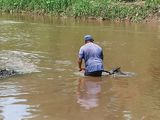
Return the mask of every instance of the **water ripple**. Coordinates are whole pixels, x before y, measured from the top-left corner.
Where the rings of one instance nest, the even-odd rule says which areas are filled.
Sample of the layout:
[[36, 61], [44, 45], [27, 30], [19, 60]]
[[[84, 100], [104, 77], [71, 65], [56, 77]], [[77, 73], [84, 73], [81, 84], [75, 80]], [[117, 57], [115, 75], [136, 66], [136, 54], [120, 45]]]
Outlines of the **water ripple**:
[[30, 53], [19, 51], [14, 51], [6, 50], [2, 50], [4, 51], [0, 51], [0, 61], [1, 69], [5, 68], [8, 69], [15, 70], [15, 71], [23, 74], [24, 73], [39, 72], [38, 68], [36, 64], [39, 63], [40, 59], [39, 60], [39, 55], [37, 54]]
[[11, 20], [0, 20], [0, 25], [9, 24], [17, 24], [22, 23], [24, 22], [19, 22]]
[[66, 65], [67, 66], [72, 64], [72, 62], [67, 60], [56, 60], [55, 63], [57, 64]]

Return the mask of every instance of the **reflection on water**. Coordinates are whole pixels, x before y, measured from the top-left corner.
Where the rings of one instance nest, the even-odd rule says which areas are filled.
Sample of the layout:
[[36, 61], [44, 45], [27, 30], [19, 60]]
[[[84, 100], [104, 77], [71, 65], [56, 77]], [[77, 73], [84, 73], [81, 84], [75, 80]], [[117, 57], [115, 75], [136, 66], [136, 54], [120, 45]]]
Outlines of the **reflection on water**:
[[29, 94], [27, 93], [21, 92], [23, 89], [23, 87], [16, 84], [14, 84], [10, 82], [3, 82], [5, 83], [0, 83], [0, 92], [1, 90], [0, 95], [0, 109], [1, 113], [0, 115], [0, 119], [7, 120], [20, 120], [31, 116], [32, 114], [33, 113], [29, 112], [31, 108], [32, 107], [26, 104], [27, 100], [22, 98], [20, 98], [17, 96]]
[[81, 104], [79, 105], [85, 108], [86, 109], [90, 109], [98, 106], [99, 102], [99, 95], [101, 91], [101, 83], [102, 85], [101, 77], [84, 77], [80, 78], [77, 91], [77, 103]]
[[1, 25], [8, 24], [15, 24], [22, 23], [24, 22], [19, 22], [11, 20], [1, 20], [0, 23]]
[[[1, 111], [4, 111], [0, 114], [3, 116], [3, 120], [14, 120], [12, 119], [16, 120], [20, 120], [23, 119], [28, 116], [31, 116], [31, 113], [29, 112], [28, 111], [30, 107], [31, 106], [28, 106], [25, 104], [22, 103], [26, 100], [20, 99], [21, 100], [14, 98], [8, 98], [6, 99], [1, 99], [3, 102], [3, 100], [5, 101], [5, 105], [4, 106], [2, 101], [1, 106]], [[17, 104], [18, 102], [22, 102], [21, 104]]]

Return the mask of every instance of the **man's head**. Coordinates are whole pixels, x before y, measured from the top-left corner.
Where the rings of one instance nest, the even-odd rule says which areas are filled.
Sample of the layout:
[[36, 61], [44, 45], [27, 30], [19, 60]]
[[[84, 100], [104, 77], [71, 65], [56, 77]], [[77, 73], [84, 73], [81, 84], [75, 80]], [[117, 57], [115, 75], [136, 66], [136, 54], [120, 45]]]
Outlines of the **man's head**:
[[92, 36], [90, 35], [85, 35], [84, 38], [85, 42], [93, 42], [94, 40]]

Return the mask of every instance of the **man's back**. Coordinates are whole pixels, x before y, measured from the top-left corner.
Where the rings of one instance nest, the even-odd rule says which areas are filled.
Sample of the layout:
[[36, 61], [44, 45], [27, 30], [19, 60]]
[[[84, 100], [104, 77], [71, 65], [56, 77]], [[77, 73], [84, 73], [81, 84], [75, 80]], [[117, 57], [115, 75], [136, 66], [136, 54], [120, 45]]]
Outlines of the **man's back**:
[[95, 44], [91, 42], [88, 43], [84, 45], [80, 48], [79, 57], [83, 59], [84, 59], [85, 63], [85, 66], [87, 70], [87, 72], [91, 72], [103, 70], [103, 63], [102, 65], [103, 55], [102, 48], [96, 44]]

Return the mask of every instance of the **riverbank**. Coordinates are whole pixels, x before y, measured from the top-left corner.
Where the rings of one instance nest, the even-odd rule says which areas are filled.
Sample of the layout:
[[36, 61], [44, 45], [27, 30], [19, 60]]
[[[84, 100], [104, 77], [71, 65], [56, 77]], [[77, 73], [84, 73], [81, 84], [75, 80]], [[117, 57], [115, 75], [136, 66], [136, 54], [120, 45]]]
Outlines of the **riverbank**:
[[18, 13], [23, 14], [44, 15], [49, 15], [65, 17], [83, 18], [101, 20], [123, 21], [132, 22], [160, 22], [160, 4], [159, 0], [153, 0], [139, 1], [139, 0], [132, 2], [127, 2], [116, 0], [100, 0], [102, 1], [94, 0], [43, 0], [39, 0], [38, 2], [35, 0], [29, 0], [31, 1], [23, 0], [24, 1], [17, 0], [13, 1], [7, 0], [0, 0], [0, 7], [1, 13], [11, 13], [9, 14]]

